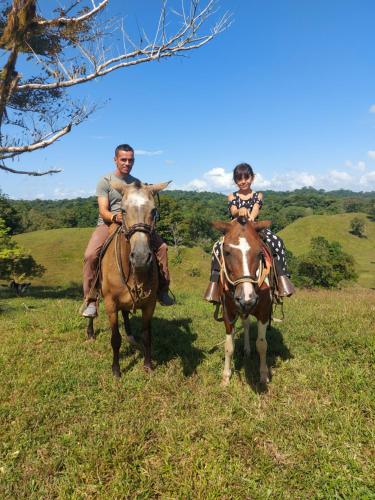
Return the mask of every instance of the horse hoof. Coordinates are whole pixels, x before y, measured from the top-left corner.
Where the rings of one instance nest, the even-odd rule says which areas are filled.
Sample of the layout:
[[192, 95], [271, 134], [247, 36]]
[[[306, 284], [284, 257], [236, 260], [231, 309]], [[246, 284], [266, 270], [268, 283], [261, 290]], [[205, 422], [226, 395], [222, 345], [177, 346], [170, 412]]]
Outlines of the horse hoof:
[[121, 376], [121, 372], [119, 367], [114, 366], [112, 367], [112, 371], [113, 375], [117, 378], [120, 378]]
[[148, 373], [152, 373], [153, 370], [152, 365], [144, 365], [144, 367], [143, 367], [145, 372]]
[[221, 382], [221, 387], [228, 387], [230, 382], [229, 378], [223, 378]]
[[267, 385], [269, 382], [269, 378], [267, 374], [263, 374], [262, 376], [261, 374], [260, 380], [260, 384], [265, 385]]

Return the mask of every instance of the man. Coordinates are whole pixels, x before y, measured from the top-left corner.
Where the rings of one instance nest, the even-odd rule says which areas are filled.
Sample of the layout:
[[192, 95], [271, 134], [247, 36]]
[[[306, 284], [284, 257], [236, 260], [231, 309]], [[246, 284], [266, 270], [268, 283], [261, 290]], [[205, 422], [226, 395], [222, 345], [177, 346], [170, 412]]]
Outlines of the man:
[[[132, 147], [127, 144], [123, 144], [116, 147], [114, 161], [116, 166], [115, 171], [104, 176], [99, 180], [96, 191], [98, 199], [99, 216], [97, 226], [87, 246], [84, 257], [83, 278], [83, 289], [85, 301], [85, 307], [82, 313], [83, 317], [95, 317], [97, 314], [97, 291], [92, 289], [96, 275], [99, 255], [102, 247], [109, 234], [109, 226], [113, 223], [122, 224], [121, 202], [122, 198], [120, 193], [111, 187], [110, 183], [112, 179], [119, 179], [129, 184], [138, 180], [130, 174], [134, 163], [134, 151]], [[173, 300], [168, 294], [169, 284], [168, 256], [167, 255], [168, 248], [166, 244], [158, 234], [154, 233], [152, 237], [152, 246], [158, 263], [159, 273], [159, 286], [158, 299], [161, 304], [167, 306], [175, 304]]]

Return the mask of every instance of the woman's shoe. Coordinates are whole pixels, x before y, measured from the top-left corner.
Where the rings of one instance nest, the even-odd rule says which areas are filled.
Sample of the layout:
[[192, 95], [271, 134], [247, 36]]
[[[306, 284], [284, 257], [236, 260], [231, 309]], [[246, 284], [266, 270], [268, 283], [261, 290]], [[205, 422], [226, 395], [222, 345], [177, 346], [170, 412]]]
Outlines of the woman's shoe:
[[220, 304], [220, 299], [219, 286], [217, 282], [214, 282], [210, 281], [206, 291], [203, 297], [204, 299], [205, 300], [211, 303], [218, 304]]
[[288, 297], [292, 295], [295, 291], [295, 288], [293, 284], [290, 280], [286, 275], [284, 275], [278, 277], [277, 288], [277, 295], [280, 297]]

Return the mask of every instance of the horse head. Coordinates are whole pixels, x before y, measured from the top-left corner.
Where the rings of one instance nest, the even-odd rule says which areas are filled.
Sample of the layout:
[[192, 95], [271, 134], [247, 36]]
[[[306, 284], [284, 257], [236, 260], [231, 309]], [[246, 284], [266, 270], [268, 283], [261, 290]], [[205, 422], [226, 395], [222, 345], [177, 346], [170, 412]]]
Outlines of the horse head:
[[257, 284], [262, 262], [262, 243], [258, 233], [261, 230], [270, 226], [272, 221], [251, 222], [246, 217], [240, 217], [229, 222], [214, 221], [212, 225], [224, 234], [222, 249], [222, 259], [225, 278], [233, 294], [234, 303], [238, 311], [242, 317], [247, 317], [258, 301], [258, 289]]
[[140, 182], [134, 182], [129, 184], [119, 181], [112, 181], [111, 186], [123, 195], [121, 205], [123, 230], [130, 245], [130, 252], [129, 257], [130, 263], [134, 270], [139, 273], [148, 271], [153, 261], [152, 251], [150, 244], [150, 237], [154, 229], [155, 221], [157, 213], [154, 200], [154, 195], [168, 186], [169, 182], [154, 184], [144, 184]]

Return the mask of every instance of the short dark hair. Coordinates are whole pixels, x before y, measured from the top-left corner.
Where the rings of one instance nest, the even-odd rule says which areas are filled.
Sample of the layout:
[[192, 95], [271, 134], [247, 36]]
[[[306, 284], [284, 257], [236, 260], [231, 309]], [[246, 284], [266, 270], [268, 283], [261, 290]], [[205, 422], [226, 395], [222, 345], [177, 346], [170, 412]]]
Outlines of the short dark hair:
[[134, 153], [134, 149], [129, 145], [127, 144], [120, 144], [122, 145], [118, 145], [115, 150], [115, 157], [117, 157], [118, 152], [121, 151], [130, 151]]
[[254, 172], [252, 168], [249, 164], [245, 163], [240, 163], [234, 168], [233, 173], [233, 179], [235, 183], [237, 181], [235, 180], [239, 178], [243, 175], [248, 173], [249, 177], [254, 177]]

